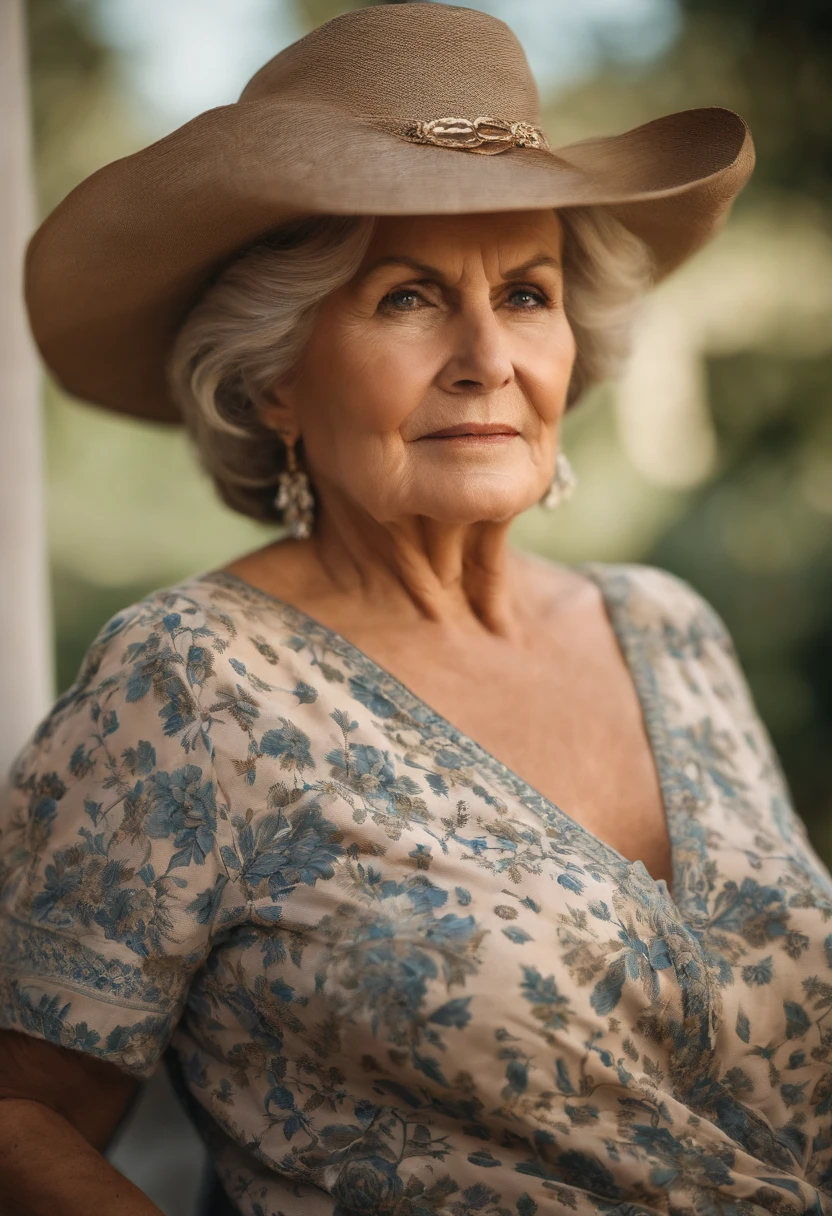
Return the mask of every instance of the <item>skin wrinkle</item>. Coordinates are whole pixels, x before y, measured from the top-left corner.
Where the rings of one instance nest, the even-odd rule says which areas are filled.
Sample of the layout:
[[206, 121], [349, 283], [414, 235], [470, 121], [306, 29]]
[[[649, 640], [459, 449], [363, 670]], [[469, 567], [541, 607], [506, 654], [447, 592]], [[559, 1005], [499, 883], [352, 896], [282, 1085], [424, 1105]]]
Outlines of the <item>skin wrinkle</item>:
[[[362, 285], [377, 268], [390, 265], [406, 265], [421, 272], [427, 276], [432, 276], [439, 282], [450, 283], [447, 277], [440, 269], [422, 261], [405, 256], [398, 255], [376, 259], [365, 271], [360, 273], [358, 280]], [[518, 279], [535, 266], [544, 264], [560, 270], [562, 266], [560, 262], [548, 255], [538, 255], [500, 274], [504, 282]]]
[[[317, 526], [309, 542], [281, 542], [306, 550], [305, 562], [318, 594], [359, 596], [375, 609], [410, 620], [427, 619], [463, 636], [482, 630], [522, 645], [530, 626], [524, 621], [519, 558], [507, 545], [513, 518], [539, 501], [551, 479], [576, 345], [563, 307], [562, 232], [558, 214], [548, 210], [469, 216], [381, 217], [357, 275], [323, 301], [301, 360], [271, 390], [261, 408], [263, 420], [274, 430], [302, 439], [306, 465], [318, 497]], [[502, 422], [520, 432], [511, 442], [470, 447], [423, 439], [427, 434], [462, 421]], [[271, 582], [268, 549], [260, 557], [259, 582]], [[242, 560], [250, 577], [252, 558]]]

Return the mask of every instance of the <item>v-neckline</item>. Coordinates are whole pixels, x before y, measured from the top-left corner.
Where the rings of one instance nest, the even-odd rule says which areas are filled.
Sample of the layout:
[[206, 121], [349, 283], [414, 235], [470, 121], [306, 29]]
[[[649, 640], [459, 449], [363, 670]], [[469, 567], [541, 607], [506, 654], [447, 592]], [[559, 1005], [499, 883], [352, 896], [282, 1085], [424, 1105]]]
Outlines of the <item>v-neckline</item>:
[[494, 774], [518, 799], [538, 803], [564, 820], [573, 835], [586, 839], [591, 852], [603, 851], [621, 866], [640, 871], [679, 913], [683, 913], [683, 870], [680, 856], [681, 840], [679, 835], [684, 809], [680, 796], [674, 735], [666, 718], [664, 700], [653, 668], [639, 653], [639, 631], [625, 614], [626, 599], [617, 599], [612, 589], [613, 579], [623, 580], [629, 595], [632, 583], [623, 565], [587, 561], [570, 564], [568, 569], [587, 575], [600, 591], [606, 616], [622, 655], [638, 700], [646, 735], [657, 774], [671, 852], [672, 888], [664, 878], [654, 878], [641, 860], [630, 860], [558, 805], [411, 690], [406, 684], [354, 643], [301, 608], [266, 591], [229, 570], [217, 569], [198, 575], [194, 581], [223, 585], [257, 597], [278, 610], [285, 623], [304, 626], [335, 642], [338, 653], [358, 669], [383, 681], [391, 700], [418, 723], [432, 726], [446, 735], [451, 744], [467, 752], [475, 763]]

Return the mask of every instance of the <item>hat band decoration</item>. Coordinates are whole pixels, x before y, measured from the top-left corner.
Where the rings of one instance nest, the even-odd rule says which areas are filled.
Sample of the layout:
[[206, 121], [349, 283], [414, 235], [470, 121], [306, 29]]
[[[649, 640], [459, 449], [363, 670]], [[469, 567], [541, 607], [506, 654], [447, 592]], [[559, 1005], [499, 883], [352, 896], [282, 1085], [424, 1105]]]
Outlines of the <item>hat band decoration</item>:
[[549, 150], [549, 142], [543, 130], [529, 123], [486, 116], [480, 116], [472, 120], [463, 117], [450, 116], [426, 120], [418, 120], [400, 127], [394, 132], [411, 141], [449, 148], [488, 154], [498, 153], [512, 147], [528, 147]]

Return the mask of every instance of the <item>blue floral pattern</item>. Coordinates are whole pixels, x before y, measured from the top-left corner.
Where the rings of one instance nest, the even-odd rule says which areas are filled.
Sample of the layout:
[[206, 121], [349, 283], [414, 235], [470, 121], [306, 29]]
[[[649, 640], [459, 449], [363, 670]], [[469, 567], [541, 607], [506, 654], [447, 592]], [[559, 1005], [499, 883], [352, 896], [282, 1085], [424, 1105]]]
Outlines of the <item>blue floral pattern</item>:
[[636, 688], [661, 782], [673, 850], [673, 889], [594, 836], [344, 639], [300, 611], [220, 571], [154, 594], [110, 620], [91, 647], [75, 685], [55, 704], [16, 764], [0, 821], [0, 1023], [112, 1062], [138, 1077], [148, 1077], [170, 1044], [227, 1193], [246, 1216], [542, 1216], [566, 1210], [579, 1216], [832, 1214], [832, 878], [811, 847], [721, 618], [689, 584], [652, 566], [585, 563], [577, 569], [597, 582]]

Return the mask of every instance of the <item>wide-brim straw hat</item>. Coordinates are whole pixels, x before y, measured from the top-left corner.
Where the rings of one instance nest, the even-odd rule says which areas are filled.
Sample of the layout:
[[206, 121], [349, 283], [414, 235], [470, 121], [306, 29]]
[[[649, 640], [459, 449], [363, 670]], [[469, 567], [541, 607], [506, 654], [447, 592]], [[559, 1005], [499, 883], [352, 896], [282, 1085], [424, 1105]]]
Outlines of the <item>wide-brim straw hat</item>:
[[541, 127], [538, 91], [523, 50], [507, 24], [481, 11], [435, 3], [368, 6], [342, 14], [284, 49], [255, 74], [236, 103], [210, 109], [144, 149], [102, 167], [76, 186], [39, 226], [27, 246], [24, 293], [35, 342], [58, 384], [71, 395], [118, 411], [154, 420], [178, 420], [166, 378], [166, 363], [179, 326], [206, 286], [236, 254], [289, 219], [312, 214], [378, 215], [477, 213], [603, 205], [652, 250], [658, 281], [715, 235], [754, 166], [753, 140], [744, 119], [728, 109], [713, 106], [672, 113], [631, 130], [552, 149]]

